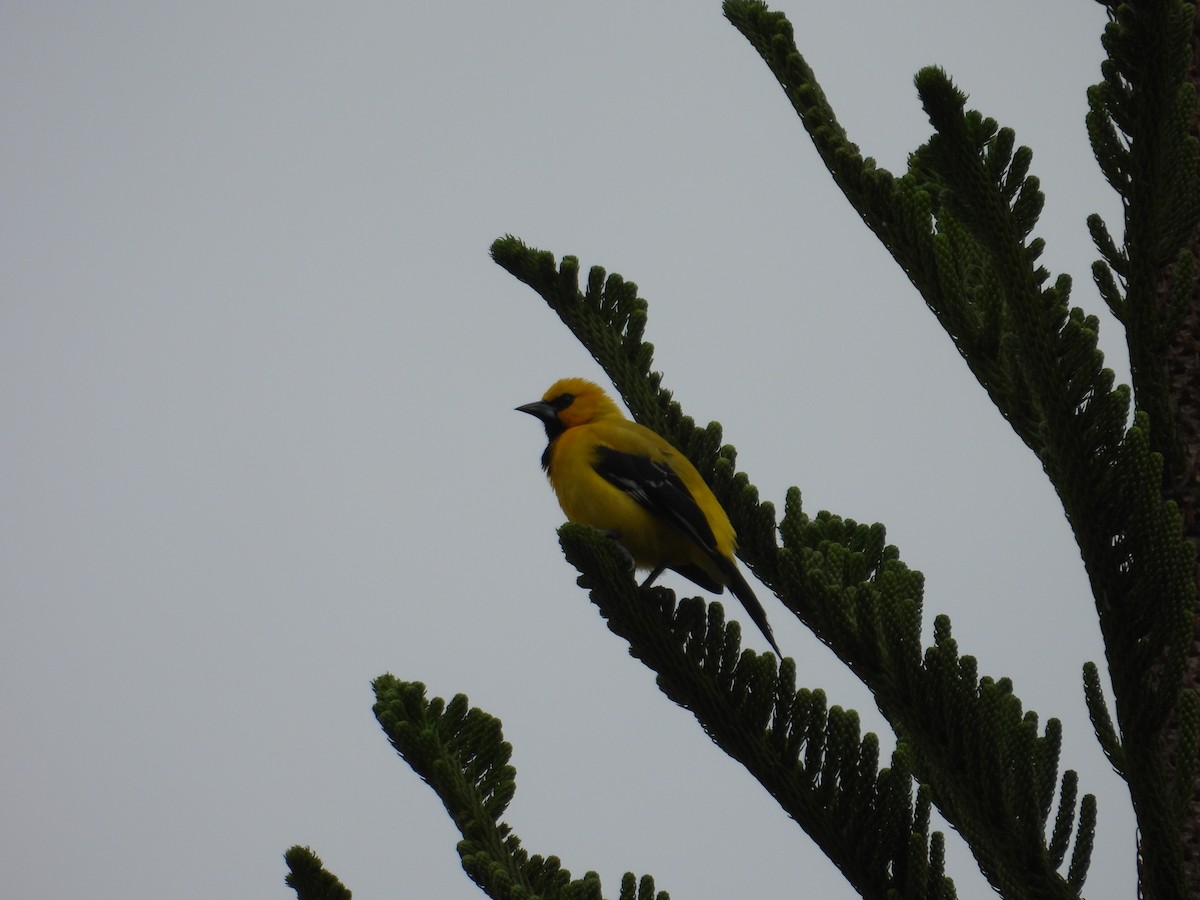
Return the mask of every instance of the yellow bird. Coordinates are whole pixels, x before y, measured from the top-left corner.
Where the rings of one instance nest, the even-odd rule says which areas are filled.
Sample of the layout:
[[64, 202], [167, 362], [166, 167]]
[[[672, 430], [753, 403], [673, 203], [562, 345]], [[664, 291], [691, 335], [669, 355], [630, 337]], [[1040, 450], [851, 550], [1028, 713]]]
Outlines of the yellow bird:
[[724, 510], [691, 462], [657, 433], [626, 418], [600, 386], [580, 378], [559, 379], [540, 400], [516, 408], [541, 420], [549, 442], [540, 460], [568, 520], [599, 529], [613, 536], [629, 552], [638, 568], [651, 570], [642, 587], [649, 586], [663, 570], [669, 568], [717, 595], [728, 586], [777, 653], [781, 655], [763, 609], [738, 568], [734, 555], [736, 534]]

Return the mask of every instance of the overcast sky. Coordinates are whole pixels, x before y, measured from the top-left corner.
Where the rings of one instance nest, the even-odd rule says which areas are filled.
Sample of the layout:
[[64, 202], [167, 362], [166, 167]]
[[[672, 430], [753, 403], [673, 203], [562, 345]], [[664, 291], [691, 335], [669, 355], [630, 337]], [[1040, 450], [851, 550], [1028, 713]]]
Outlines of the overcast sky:
[[[595, 869], [612, 897], [624, 871], [649, 872], [673, 897], [854, 896], [838, 873], [741, 768], [722, 755], [603, 624], [556, 545], [561, 515], [537, 463], [545, 440], [537, 423], [513, 411], [563, 375], [604, 376], [537, 296], [488, 260], [488, 245], [503, 233], [638, 282], [664, 382], [697, 421], [719, 420], [765, 500], [799, 484], [807, 508], [884, 524], [905, 561], [926, 574], [926, 628], [943, 611], [982, 673], [1011, 676], [1026, 707], [1065, 721], [1063, 760], [1100, 799], [1100, 822], [1088, 896], [1134, 896], [1134, 829], [1127, 797], [1087, 725], [1079, 669], [1104, 657], [1086, 580], [1057, 499], [1035, 460], [996, 413], [921, 300], [836, 190], [765, 64], [711, 3], [69, 3], [7, 2], [0, 27], [0, 414], [4, 423], [0, 494], [0, 862], [10, 897], [285, 898], [283, 850], [309, 844], [359, 897], [478, 898], [454, 851], [458, 835], [436, 797], [393, 752], [371, 715], [370, 679], [388, 670], [447, 697], [459, 692], [503, 721], [519, 777], [507, 819], [531, 853], [557, 854], [576, 877]], [[1119, 205], [1096, 170], [1084, 135], [1085, 87], [1098, 80], [1103, 7], [1091, 2], [787, 2], [781, 6], [851, 138], [893, 172], [929, 133], [910, 79], [921, 65], [942, 64], [979, 109], [1015, 128], [1046, 191], [1044, 263], [1076, 277], [1074, 302], [1102, 316], [1102, 347], [1125, 381], [1123, 340], [1092, 289], [1085, 216], [1099, 210], [1119, 234]], [[867, 692], [764, 590], [760, 597], [803, 686], [822, 688], [892, 742]], [[952, 833], [951, 867], [962, 898], [990, 893]]]

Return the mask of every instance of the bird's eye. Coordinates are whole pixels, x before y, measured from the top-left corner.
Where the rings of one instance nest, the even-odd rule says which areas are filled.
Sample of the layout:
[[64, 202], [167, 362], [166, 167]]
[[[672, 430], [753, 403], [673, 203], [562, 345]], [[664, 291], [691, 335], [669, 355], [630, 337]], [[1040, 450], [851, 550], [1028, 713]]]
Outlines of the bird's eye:
[[550, 405], [557, 411], [565, 409], [573, 403], [575, 396], [569, 393], [564, 393], [550, 401]]

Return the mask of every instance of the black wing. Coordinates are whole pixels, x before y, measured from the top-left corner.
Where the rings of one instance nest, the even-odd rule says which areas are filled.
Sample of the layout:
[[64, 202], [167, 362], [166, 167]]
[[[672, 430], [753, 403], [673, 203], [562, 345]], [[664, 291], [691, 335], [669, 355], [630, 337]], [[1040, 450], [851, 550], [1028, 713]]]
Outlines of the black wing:
[[[778, 654], [782, 656], [760, 603], [734, 563], [720, 554], [710, 525], [690, 492], [679, 477], [668, 465], [643, 456], [625, 453], [608, 447], [600, 447], [594, 468], [604, 479], [629, 495], [650, 512], [681, 532], [695, 542], [709, 557], [726, 578], [726, 583]], [[707, 590], [720, 594], [724, 586], [697, 565], [671, 566], [675, 571]]]
[[602, 446], [598, 450], [598, 457], [593, 467], [601, 477], [629, 495], [650, 512], [690, 538], [710, 556], [718, 557], [716, 541], [709, 523], [685, 484], [667, 464], [643, 456], [626, 453]]

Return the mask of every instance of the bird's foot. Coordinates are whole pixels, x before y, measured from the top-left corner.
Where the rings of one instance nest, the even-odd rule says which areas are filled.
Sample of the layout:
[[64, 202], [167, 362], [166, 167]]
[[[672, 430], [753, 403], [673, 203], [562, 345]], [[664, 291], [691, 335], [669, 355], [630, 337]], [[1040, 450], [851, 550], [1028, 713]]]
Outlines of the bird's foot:
[[664, 567], [661, 566], [654, 569], [642, 583], [641, 588], [646, 588], [650, 587], [658, 576], [664, 571]]

